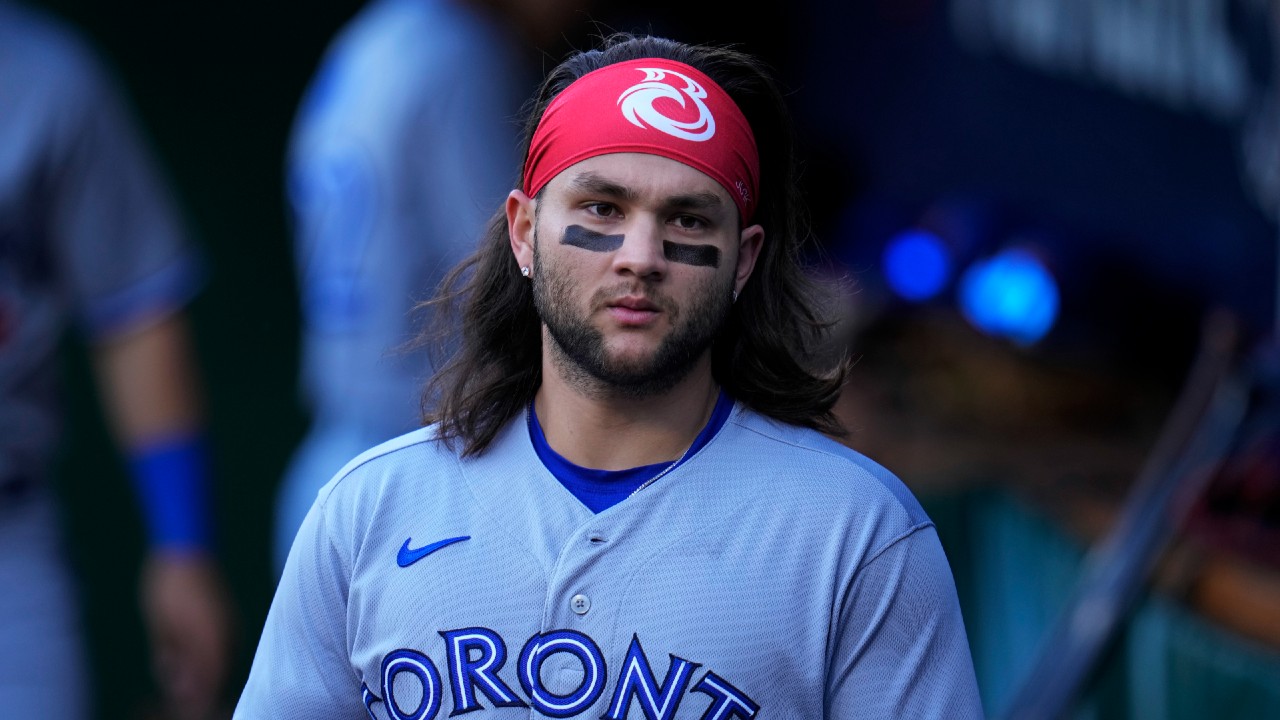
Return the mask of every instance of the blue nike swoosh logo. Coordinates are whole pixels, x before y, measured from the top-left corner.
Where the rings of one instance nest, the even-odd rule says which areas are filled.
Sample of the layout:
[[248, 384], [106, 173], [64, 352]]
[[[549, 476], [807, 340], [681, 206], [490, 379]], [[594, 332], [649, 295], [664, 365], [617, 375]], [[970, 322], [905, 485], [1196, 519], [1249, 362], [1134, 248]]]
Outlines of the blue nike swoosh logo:
[[430, 554], [449, 545], [470, 539], [469, 535], [444, 539], [415, 549], [410, 549], [411, 538], [407, 538], [397, 555], [397, 562], [400, 567], [407, 567]]

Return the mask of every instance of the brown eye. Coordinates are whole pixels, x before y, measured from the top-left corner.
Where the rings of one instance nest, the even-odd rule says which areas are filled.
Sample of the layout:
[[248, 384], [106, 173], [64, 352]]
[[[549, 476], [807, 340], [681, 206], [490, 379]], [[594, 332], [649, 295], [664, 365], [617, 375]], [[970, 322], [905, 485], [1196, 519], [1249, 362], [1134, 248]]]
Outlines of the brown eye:
[[698, 217], [690, 215], [681, 215], [675, 217], [672, 222], [682, 231], [696, 231], [704, 228], [708, 225], [704, 220]]
[[606, 203], [591, 203], [585, 207], [589, 213], [601, 218], [610, 218], [615, 217], [618, 213], [617, 208], [610, 204]]

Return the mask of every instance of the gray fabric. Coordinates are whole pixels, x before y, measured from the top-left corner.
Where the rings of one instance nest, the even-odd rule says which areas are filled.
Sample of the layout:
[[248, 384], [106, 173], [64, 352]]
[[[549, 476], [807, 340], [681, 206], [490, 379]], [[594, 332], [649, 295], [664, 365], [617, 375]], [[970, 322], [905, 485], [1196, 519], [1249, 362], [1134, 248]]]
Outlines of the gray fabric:
[[[981, 718], [982, 710], [952, 576], [932, 523], [899, 479], [868, 459], [814, 432], [772, 422], [740, 407], [708, 446], [659, 481], [598, 515], [585, 508], [539, 463], [522, 418], [513, 421], [484, 455], [463, 461], [432, 438], [432, 427], [414, 432], [357, 457], [324, 488], [298, 534], [272, 606], [235, 718], [367, 717], [413, 717], [442, 717], [485, 707], [484, 717], [631, 717], [698, 718], [719, 708], [722, 717], [823, 718]], [[466, 537], [404, 567], [396, 562], [403, 548]]]

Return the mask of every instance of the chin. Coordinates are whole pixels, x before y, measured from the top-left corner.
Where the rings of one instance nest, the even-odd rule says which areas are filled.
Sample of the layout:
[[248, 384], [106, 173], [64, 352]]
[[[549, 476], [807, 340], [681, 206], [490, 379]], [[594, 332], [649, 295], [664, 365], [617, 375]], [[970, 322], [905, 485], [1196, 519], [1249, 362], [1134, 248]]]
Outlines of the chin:
[[631, 333], [621, 337], [615, 337], [612, 342], [607, 343], [604, 350], [610, 364], [630, 366], [642, 366], [651, 363], [662, 344], [662, 338], [656, 337], [649, 337], [648, 334]]

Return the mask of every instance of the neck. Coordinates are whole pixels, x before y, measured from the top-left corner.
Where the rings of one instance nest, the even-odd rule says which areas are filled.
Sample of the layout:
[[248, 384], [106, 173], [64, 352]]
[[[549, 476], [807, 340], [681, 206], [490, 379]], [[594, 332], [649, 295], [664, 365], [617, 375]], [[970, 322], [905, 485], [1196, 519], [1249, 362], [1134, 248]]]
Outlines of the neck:
[[555, 365], [544, 357], [542, 383], [535, 396], [535, 409], [548, 444], [561, 456], [580, 466], [605, 470], [619, 470], [678, 459], [688, 448], [708, 421], [718, 396], [718, 389], [711, 375], [709, 353], [677, 384], [665, 392], [642, 397], [600, 389], [587, 393], [576, 383], [567, 382]]

